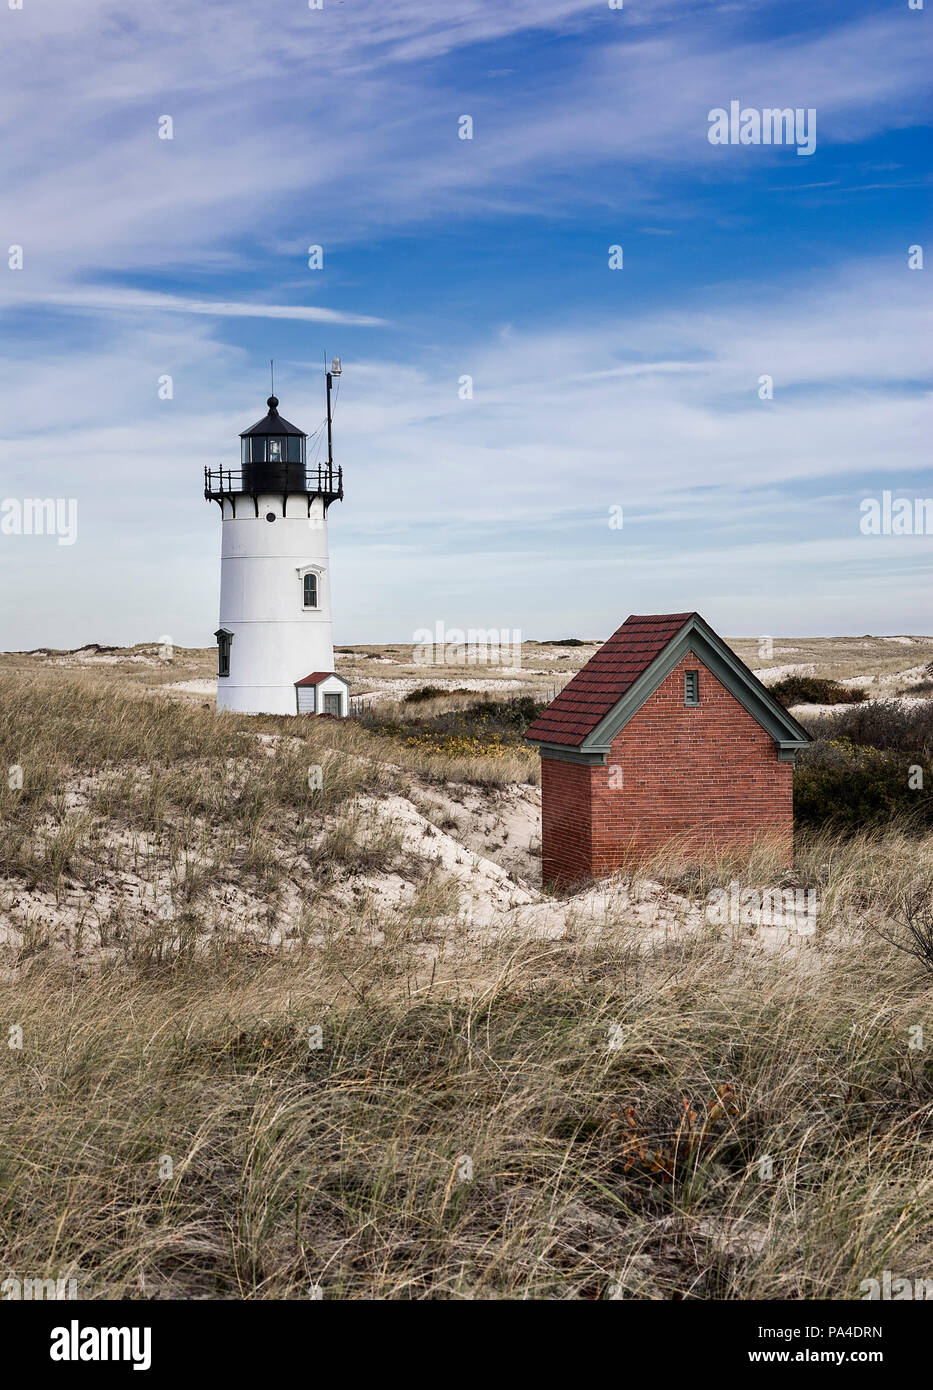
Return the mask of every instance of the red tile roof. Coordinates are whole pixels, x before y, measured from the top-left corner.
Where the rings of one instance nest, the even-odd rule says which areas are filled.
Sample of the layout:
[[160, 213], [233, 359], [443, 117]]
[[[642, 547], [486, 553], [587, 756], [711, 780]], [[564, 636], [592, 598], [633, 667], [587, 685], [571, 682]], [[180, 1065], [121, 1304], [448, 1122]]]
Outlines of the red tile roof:
[[530, 740], [578, 748], [621, 697], [692, 617], [694, 613], [631, 616], [576, 674], [526, 731], [525, 737]]
[[310, 686], [315, 686], [329, 676], [333, 675], [333, 672], [321, 671], [323, 672], [314, 672], [302, 679], [295, 682], [295, 685], [303, 687]]

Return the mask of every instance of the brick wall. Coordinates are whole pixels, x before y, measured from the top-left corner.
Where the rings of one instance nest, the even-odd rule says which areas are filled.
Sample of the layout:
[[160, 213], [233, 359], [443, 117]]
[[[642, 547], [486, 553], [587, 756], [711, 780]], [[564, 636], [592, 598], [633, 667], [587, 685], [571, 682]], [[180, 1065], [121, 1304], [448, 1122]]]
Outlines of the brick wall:
[[542, 882], [567, 882], [592, 876], [592, 807], [591, 774], [595, 769], [583, 765], [542, 757], [541, 764], [542, 786]]
[[[688, 654], [615, 738], [605, 766], [588, 766], [542, 757], [542, 882], [569, 883], [614, 872], [640, 853], [651, 852], [675, 838], [700, 853], [735, 845], [745, 845], [764, 833], [783, 841], [788, 862], [792, 855], [792, 763], [778, 761], [775, 742], [696, 657]], [[699, 670], [700, 705], [684, 706], [684, 670]]]

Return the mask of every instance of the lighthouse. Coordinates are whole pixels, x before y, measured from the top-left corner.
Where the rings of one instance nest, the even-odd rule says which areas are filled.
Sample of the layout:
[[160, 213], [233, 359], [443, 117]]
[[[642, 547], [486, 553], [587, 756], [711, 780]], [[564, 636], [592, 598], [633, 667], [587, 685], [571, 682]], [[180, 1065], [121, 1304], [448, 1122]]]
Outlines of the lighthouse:
[[268, 414], [240, 435], [240, 468], [205, 469], [204, 497], [218, 504], [222, 518], [220, 620], [216, 636], [218, 659], [217, 709], [248, 713], [348, 715], [349, 684], [334, 672], [327, 516], [330, 505], [343, 497], [342, 469], [333, 464], [331, 394], [334, 377], [341, 375], [340, 361], [336, 357], [326, 375], [328, 457], [325, 463], [309, 464], [307, 434], [280, 415], [275, 394], [267, 399]]

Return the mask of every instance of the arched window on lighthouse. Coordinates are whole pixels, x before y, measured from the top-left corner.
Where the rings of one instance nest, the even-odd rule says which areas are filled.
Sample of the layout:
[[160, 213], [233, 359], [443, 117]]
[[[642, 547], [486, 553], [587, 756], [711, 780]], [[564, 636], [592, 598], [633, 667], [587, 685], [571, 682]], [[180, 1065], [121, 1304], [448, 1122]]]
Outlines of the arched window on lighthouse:
[[303, 574], [303, 606], [306, 608], [319, 608], [319, 603], [318, 599], [319, 587], [318, 576], [314, 571]]

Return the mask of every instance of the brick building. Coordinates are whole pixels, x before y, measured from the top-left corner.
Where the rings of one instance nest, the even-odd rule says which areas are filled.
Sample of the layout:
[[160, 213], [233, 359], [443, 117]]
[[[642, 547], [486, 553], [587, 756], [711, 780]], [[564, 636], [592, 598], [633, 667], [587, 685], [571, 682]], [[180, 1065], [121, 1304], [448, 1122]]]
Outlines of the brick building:
[[630, 616], [531, 725], [525, 737], [538, 744], [542, 762], [542, 881], [562, 885], [612, 874], [634, 857], [676, 839], [696, 853], [749, 844], [763, 834], [783, 842], [790, 862], [793, 838], [792, 774], [796, 752], [811, 740], [809, 736], [697, 613]]

